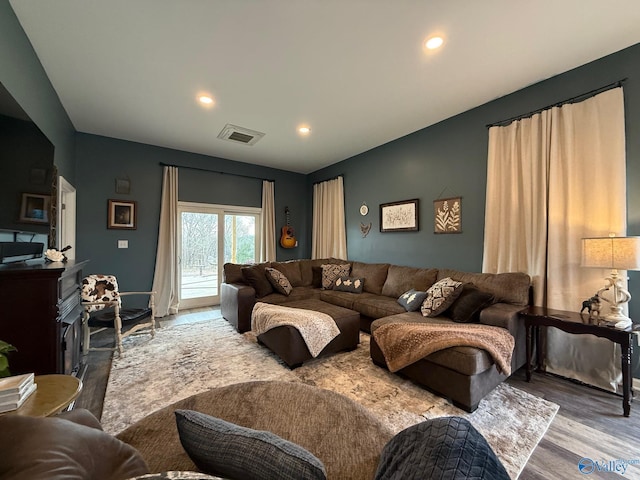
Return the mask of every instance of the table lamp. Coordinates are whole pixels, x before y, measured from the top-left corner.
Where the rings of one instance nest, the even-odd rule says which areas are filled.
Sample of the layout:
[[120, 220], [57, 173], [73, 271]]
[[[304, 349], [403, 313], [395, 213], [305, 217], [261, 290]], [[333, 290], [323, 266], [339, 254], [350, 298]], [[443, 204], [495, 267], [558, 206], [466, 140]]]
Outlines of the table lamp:
[[601, 297], [604, 300], [610, 303], [610, 313], [604, 315], [604, 319], [613, 323], [617, 329], [626, 329], [632, 325], [632, 320], [622, 313], [622, 305], [630, 300], [631, 294], [622, 286], [622, 280], [618, 275], [618, 270], [640, 270], [640, 237], [622, 237], [608, 236], [610, 237], [582, 238], [582, 261], [581, 265], [585, 267], [608, 268], [612, 270], [610, 276], [605, 279], [607, 283], [605, 287], [598, 291], [598, 296], [602, 292], [613, 288], [613, 295], [611, 300]]

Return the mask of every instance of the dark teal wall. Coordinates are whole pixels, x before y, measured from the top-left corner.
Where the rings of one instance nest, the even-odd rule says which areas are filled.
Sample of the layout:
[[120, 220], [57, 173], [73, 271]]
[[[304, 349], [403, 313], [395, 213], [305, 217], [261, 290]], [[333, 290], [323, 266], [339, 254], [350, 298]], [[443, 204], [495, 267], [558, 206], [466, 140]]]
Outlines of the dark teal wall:
[[13, 11], [8, 0], [0, 0], [0, 81], [30, 117], [55, 146], [54, 161], [59, 173], [72, 183], [75, 183], [75, 168], [73, 155], [75, 130], [59, 100], [59, 99]]
[[[346, 215], [349, 258], [355, 260], [429, 266], [445, 266], [472, 271], [481, 271], [482, 259], [488, 137], [487, 124], [514, 117], [584, 93], [625, 78], [624, 86], [626, 131], [628, 235], [640, 235], [640, 114], [640, 44], [634, 46], [496, 100], [394, 141], [311, 174], [308, 179], [308, 184], [344, 173]], [[379, 234], [379, 203], [420, 198], [420, 232]], [[462, 235], [434, 235], [432, 203], [437, 197], [462, 196]], [[631, 293], [630, 316], [638, 321], [640, 317], [640, 272], [629, 272], [629, 289]], [[359, 222], [372, 222], [371, 232], [365, 239], [360, 235]], [[371, 209], [367, 217], [359, 216], [358, 208], [364, 200]], [[607, 188], [606, 178], [593, 180], [593, 188]], [[640, 369], [636, 365], [635, 376], [640, 377]]]
[[[91, 260], [89, 271], [117, 275], [123, 290], [147, 290], [152, 284], [157, 242], [163, 170], [159, 163], [171, 164], [225, 172], [221, 174], [186, 168], [179, 168], [179, 199], [184, 201], [257, 207], [261, 206], [262, 179], [275, 180], [276, 223], [279, 227], [285, 223], [284, 206], [292, 208], [291, 222], [300, 228], [299, 247], [287, 250], [277, 246], [277, 256], [280, 261], [305, 256], [308, 249], [307, 222], [304, 213], [307, 207], [306, 183], [304, 175], [227, 160], [94, 135], [78, 133], [76, 137], [77, 238], [78, 248], [77, 257]], [[132, 200], [137, 201], [138, 221], [137, 230], [119, 230], [107, 229], [107, 199]], [[115, 179], [119, 177], [128, 177], [131, 185], [130, 195], [115, 194]], [[117, 240], [129, 240], [129, 249], [117, 249]], [[242, 176], [259, 177], [253, 179]]]

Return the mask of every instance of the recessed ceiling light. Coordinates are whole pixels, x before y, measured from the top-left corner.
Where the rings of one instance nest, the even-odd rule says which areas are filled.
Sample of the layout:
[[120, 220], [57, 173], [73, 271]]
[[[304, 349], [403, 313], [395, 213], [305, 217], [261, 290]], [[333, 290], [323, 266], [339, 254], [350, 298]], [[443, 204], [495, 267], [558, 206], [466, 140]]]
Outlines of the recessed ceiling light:
[[205, 95], [200, 95], [198, 98], [199, 101], [204, 105], [212, 105], [213, 103], [213, 99], [211, 96]]
[[444, 42], [443, 38], [439, 36], [434, 36], [430, 38], [425, 42], [426, 49], [427, 48], [431, 50], [436, 49], [442, 46]]
[[302, 126], [298, 128], [298, 132], [302, 135], [308, 135], [311, 131], [311, 129], [307, 126]]

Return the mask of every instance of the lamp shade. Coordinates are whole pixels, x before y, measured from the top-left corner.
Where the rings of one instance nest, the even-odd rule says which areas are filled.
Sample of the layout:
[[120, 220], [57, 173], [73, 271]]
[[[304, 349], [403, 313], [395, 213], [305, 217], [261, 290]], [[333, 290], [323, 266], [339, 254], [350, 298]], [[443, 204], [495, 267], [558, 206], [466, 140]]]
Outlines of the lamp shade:
[[636, 270], [640, 269], [640, 237], [600, 237], [596, 238], [582, 238], [582, 266], [587, 267], [607, 268], [625, 270]]

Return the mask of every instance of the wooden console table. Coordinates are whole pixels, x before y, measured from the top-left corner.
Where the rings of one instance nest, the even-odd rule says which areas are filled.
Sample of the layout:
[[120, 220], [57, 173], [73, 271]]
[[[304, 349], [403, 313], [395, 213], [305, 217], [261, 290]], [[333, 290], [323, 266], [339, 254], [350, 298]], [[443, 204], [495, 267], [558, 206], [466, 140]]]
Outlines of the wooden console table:
[[621, 361], [623, 385], [623, 412], [625, 417], [629, 416], [633, 394], [632, 383], [631, 361], [633, 345], [633, 332], [631, 328], [623, 330], [600, 323], [595, 319], [590, 319], [588, 315], [569, 311], [557, 310], [535, 306], [531, 306], [518, 313], [524, 320], [526, 329], [527, 381], [531, 381], [532, 363], [532, 354], [535, 340], [536, 348], [536, 362], [539, 370], [543, 364], [543, 353], [540, 347], [540, 326], [554, 327], [571, 334], [590, 334], [607, 339], [621, 346]]

